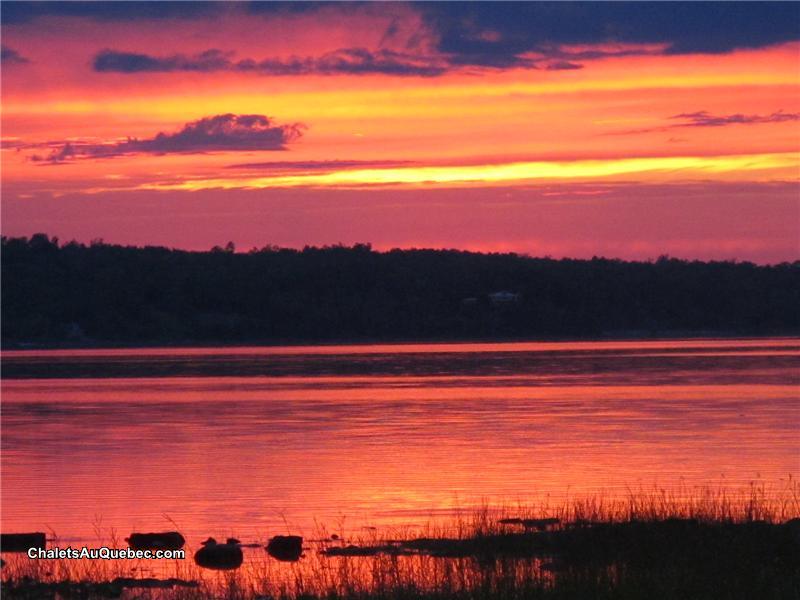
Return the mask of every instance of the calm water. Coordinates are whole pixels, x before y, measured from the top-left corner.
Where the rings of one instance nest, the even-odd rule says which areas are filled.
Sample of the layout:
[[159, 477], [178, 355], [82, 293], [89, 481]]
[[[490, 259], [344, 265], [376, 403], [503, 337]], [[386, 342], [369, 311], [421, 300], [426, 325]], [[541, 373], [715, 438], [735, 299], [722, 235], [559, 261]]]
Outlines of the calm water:
[[800, 472], [800, 339], [757, 340], [302, 347], [22, 352], [3, 353], [2, 410], [2, 531], [50, 530], [67, 540], [94, 539], [94, 526], [120, 531], [172, 529], [171, 519], [189, 538], [235, 535], [247, 540], [287, 531], [311, 534], [315, 519], [335, 531], [342, 521], [357, 526], [423, 522], [431, 516], [483, 502], [531, 502], [548, 495], [557, 499], [595, 493], [624, 496], [629, 488], [705, 484], [739, 486], [757, 478], [771, 483]]

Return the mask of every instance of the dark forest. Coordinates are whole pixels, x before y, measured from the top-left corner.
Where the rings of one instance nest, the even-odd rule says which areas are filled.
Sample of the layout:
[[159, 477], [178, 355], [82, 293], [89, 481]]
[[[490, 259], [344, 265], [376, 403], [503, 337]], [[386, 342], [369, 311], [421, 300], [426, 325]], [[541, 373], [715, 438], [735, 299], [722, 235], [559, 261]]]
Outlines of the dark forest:
[[37, 234], [29, 238], [2, 238], [2, 337], [5, 348], [32, 345], [100, 345], [226, 343], [291, 343], [296, 342], [513, 339], [788, 334], [800, 332], [800, 262], [763, 267], [745, 262], [701, 262], [662, 257], [646, 263], [600, 258], [585, 260], [539, 258], [517, 255], [417, 249], [376, 252], [368, 244], [290, 249], [271, 246], [235, 253], [232, 244], [200, 253], [156, 247], [126, 247], [98, 242], [86, 245]]

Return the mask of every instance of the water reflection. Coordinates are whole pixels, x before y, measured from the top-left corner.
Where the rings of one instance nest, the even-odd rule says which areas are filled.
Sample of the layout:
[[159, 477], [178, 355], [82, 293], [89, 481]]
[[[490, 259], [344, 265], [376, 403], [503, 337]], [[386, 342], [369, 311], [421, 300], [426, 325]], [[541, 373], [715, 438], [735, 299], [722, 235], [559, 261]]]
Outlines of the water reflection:
[[[550, 495], [554, 500], [588, 493], [625, 494], [630, 485], [745, 483], [756, 477], [771, 481], [798, 472], [798, 373], [800, 345], [797, 340], [730, 341], [609, 344], [486, 345], [380, 348], [249, 349], [109, 351], [4, 354], [4, 372], [3, 391], [2, 452], [2, 530], [53, 530], [64, 537], [91, 538], [97, 521], [125, 532], [179, 528], [193, 543], [211, 534], [250, 540], [288, 531], [309, 534], [319, 522], [381, 525], [424, 521], [429, 515], [486, 501], [528, 501]], [[77, 378], [47, 378], [54, 373]]]

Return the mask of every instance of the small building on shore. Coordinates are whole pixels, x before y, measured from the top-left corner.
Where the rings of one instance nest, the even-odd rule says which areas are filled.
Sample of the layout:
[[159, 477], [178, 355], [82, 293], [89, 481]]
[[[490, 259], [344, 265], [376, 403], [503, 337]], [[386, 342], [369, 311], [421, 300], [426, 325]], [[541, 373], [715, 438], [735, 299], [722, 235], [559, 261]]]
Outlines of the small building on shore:
[[522, 294], [503, 290], [505, 291], [499, 291], [488, 294], [489, 301], [495, 306], [519, 303], [522, 298]]

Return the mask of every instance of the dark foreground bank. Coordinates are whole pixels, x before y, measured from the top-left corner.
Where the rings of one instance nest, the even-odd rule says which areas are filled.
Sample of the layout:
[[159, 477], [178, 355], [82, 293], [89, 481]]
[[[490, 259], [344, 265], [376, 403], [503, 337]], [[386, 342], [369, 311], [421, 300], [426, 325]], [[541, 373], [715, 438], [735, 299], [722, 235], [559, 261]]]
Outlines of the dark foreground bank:
[[[743, 492], [703, 489], [690, 496], [662, 491], [632, 494], [628, 500], [613, 501], [602, 497], [579, 499], [560, 507], [507, 510], [477, 510], [414, 530], [354, 533], [337, 528], [337, 534], [321, 526], [310, 538], [278, 535], [268, 540], [248, 538], [228, 540], [223, 546], [187, 544], [179, 533], [160, 534], [186, 550], [186, 560], [161, 561], [157, 573], [148, 561], [89, 561], [29, 560], [24, 554], [3, 552], [2, 598], [26, 599], [87, 598], [162, 598], [166, 600], [207, 600], [220, 598], [242, 600], [460, 600], [481, 599], [736, 600], [800, 598], [800, 499], [798, 484], [791, 478], [776, 492], [755, 484]], [[209, 547], [238, 553], [238, 560], [220, 565], [206, 561]], [[132, 548], [143, 539], [132, 534], [127, 540]], [[47, 539], [48, 546], [66, 546], [57, 540]]]
[[369, 246], [306, 248], [301, 251], [268, 246], [245, 253], [234, 252], [232, 246], [201, 252], [74, 243], [62, 244], [41, 234], [29, 238], [2, 239], [2, 340], [5, 348], [17, 345], [102, 345], [198, 343], [262, 343], [346, 340], [430, 340], [620, 337], [715, 334], [746, 335], [791, 334], [800, 330], [800, 262], [761, 267], [750, 263], [685, 261], [663, 257], [653, 262], [628, 262], [606, 259], [556, 260], [507, 254], [486, 254], [446, 250], [397, 250], [376, 253]]
[[243, 600], [272, 598], [337, 599], [508, 599], [539, 598], [723, 599], [800, 598], [800, 518], [777, 524], [758, 520], [738, 523], [701, 521], [693, 518], [670, 518], [662, 520], [620, 522], [582, 522], [542, 524], [542, 520], [522, 520], [460, 538], [428, 537], [356, 545], [340, 540], [318, 540], [299, 561], [306, 561], [305, 570], [297, 569], [294, 583], [277, 585], [263, 568], [247, 573], [230, 572], [210, 579], [190, 568], [166, 578], [117, 576], [112, 579], [84, 570], [83, 579], [36, 577], [37, 566], [18, 564], [6, 568], [2, 592], [5, 599], [157, 597], [182, 599], [239, 598]]

